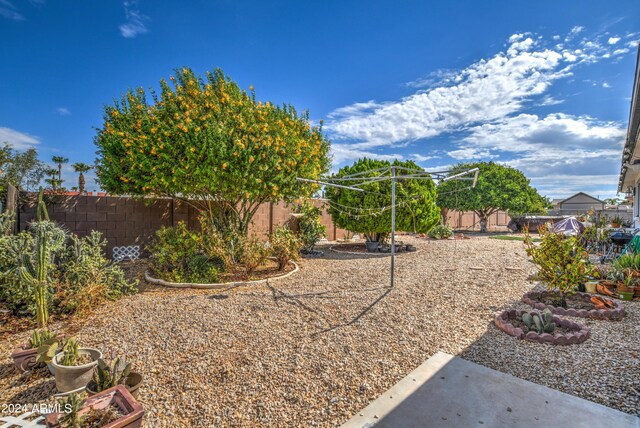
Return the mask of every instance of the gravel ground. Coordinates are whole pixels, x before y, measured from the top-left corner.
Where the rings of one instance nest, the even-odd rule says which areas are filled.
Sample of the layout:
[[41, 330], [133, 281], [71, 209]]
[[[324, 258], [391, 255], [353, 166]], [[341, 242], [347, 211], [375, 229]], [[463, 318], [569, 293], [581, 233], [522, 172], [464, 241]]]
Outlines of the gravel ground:
[[[114, 351], [129, 358], [146, 378], [139, 397], [147, 412], [145, 425], [154, 427], [257, 426], [335, 426], [347, 420], [438, 350], [457, 355], [507, 373], [634, 414], [640, 413], [640, 366], [639, 362], [640, 302], [627, 303], [628, 316], [621, 322], [585, 321], [592, 329], [592, 338], [580, 345], [560, 347], [524, 342], [501, 333], [490, 322], [495, 311], [511, 306], [526, 308], [518, 302], [523, 294], [534, 286], [526, 278], [536, 270], [526, 258], [521, 242], [480, 239], [434, 241], [404, 237], [400, 238], [419, 247], [418, 253], [405, 253], [396, 258], [396, 288], [388, 289], [388, 258], [347, 255], [326, 251], [324, 257], [302, 260], [300, 272], [284, 280], [265, 285], [218, 291], [170, 290], [146, 286], [143, 293], [101, 307], [90, 316], [64, 328], [77, 334], [82, 344], [102, 349], [107, 356]], [[43, 400], [54, 388], [52, 377], [19, 375], [8, 358], [13, 346], [27, 338], [25, 332], [0, 341], [0, 403], [31, 403]]]

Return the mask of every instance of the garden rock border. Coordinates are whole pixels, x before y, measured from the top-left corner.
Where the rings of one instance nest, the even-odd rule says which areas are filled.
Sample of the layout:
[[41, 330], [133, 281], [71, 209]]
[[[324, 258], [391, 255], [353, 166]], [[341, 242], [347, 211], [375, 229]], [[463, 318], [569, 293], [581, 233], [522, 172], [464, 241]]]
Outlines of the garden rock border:
[[575, 331], [571, 333], [563, 334], [538, 333], [534, 331], [530, 331], [525, 334], [523, 330], [513, 325], [510, 321], [522, 316], [526, 311], [522, 311], [514, 309], [510, 309], [496, 313], [494, 321], [497, 328], [506, 333], [519, 339], [523, 339], [534, 342], [551, 344], [563, 346], [582, 343], [590, 337], [590, 329], [580, 324], [555, 316], [553, 317], [553, 321], [559, 326]]
[[150, 276], [148, 271], [146, 271], [144, 276], [146, 281], [153, 284], [169, 287], [176, 288], [212, 289], [224, 289], [226, 288], [244, 285], [260, 284], [275, 280], [283, 279], [288, 277], [299, 271], [299, 265], [293, 261], [289, 261], [294, 266], [294, 270], [278, 276], [266, 278], [258, 280], [229, 282], [223, 283], [212, 283], [208, 284], [202, 283], [177, 283], [154, 278]]
[[[386, 257], [391, 257], [391, 252], [386, 253], [382, 252], [363, 252], [347, 251], [337, 250], [336, 248], [343, 244], [337, 244], [329, 247], [329, 250], [335, 253], [340, 254], [358, 255], [363, 256]], [[404, 251], [395, 253], [396, 256], [403, 254], [415, 254], [421, 251], [417, 248], [416, 251]], [[354, 244], [352, 243], [346, 243], [349, 244]]]
[[[626, 314], [625, 308], [622, 303], [613, 299], [609, 298], [616, 306], [612, 309], [575, 309], [571, 308], [567, 309], [560, 307], [547, 305], [540, 300], [552, 294], [548, 291], [532, 291], [525, 294], [522, 298], [523, 302], [539, 310], [549, 309], [552, 313], [556, 315], [577, 317], [594, 319], [611, 320], [621, 320]], [[577, 292], [573, 294], [578, 296], [585, 301], [589, 301], [595, 295], [582, 292]]]

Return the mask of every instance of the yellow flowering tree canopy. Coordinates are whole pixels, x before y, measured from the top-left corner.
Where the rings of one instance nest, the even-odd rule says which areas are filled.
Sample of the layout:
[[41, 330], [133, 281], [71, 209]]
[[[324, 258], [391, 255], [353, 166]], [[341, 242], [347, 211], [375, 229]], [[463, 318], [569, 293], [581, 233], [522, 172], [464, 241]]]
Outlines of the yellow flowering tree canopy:
[[296, 181], [296, 177], [315, 178], [328, 171], [330, 165], [329, 144], [319, 127], [311, 126], [307, 112], [299, 115], [291, 105], [277, 106], [271, 103], [257, 101], [253, 91], [245, 92], [219, 69], [200, 78], [187, 68], [182, 68], [168, 82], [162, 79], [160, 93], [150, 92], [153, 103], [149, 102], [144, 89], [130, 91], [112, 105], [105, 107], [104, 123], [95, 137], [98, 153], [97, 173], [102, 187], [111, 193], [178, 197], [187, 200], [205, 213], [219, 229], [233, 228], [246, 233], [250, 221], [260, 204], [267, 201], [291, 200], [309, 195], [315, 190], [314, 186]]

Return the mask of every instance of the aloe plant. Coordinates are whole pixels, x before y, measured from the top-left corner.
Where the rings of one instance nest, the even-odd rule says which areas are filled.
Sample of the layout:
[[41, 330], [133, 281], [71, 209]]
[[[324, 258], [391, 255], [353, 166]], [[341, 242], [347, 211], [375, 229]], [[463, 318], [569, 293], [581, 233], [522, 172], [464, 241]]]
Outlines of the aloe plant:
[[126, 381], [131, 371], [131, 364], [124, 359], [117, 358], [110, 363], [112, 364], [107, 364], [105, 360], [101, 359], [98, 360], [98, 365], [94, 373], [93, 380], [96, 385], [96, 392], [100, 392], [120, 384], [125, 384]]
[[61, 362], [60, 360], [60, 365], [67, 366], [71, 366], [76, 365], [79, 355], [79, 348], [77, 342], [74, 338], [70, 338], [65, 344], [63, 348], [63, 354]]
[[45, 329], [41, 330], [34, 330], [34, 331], [28, 341], [28, 345], [29, 349], [33, 349], [38, 348], [46, 342], [55, 337], [54, 333], [48, 330]]

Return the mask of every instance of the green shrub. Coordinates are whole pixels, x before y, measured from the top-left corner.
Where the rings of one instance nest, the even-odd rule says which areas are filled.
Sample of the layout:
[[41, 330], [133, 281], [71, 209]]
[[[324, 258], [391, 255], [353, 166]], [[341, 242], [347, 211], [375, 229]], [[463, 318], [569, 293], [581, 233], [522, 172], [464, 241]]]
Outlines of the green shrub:
[[116, 300], [124, 295], [131, 294], [137, 292], [136, 283], [127, 282], [122, 268], [105, 257], [104, 249], [107, 245], [99, 231], [92, 231], [88, 236], [84, 237], [71, 236], [69, 244], [61, 257], [60, 266], [60, 276], [57, 288], [57, 306], [64, 312], [78, 311], [83, 312], [108, 300]]
[[530, 235], [525, 232], [524, 239], [527, 254], [532, 258], [534, 263], [538, 265], [538, 276], [547, 286], [550, 291], [556, 291], [560, 293], [559, 305], [566, 306], [566, 295], [572, 294], [579, 284], [586, 282], [594, 273], [594, 268], [589, 261], [588, 253], [581, 244], [579, 238], [574, 236], [569, 237], [559, 233], [554, 233], [544, 224], [538, 230], [541, 241], [538, 245], [534, 244]]
[[165, 280], [176, 282], [217, 282], [221, 263], [203, 252], [203, 243], [202, 236], [194, 232], [188, 230], [184, 222], [179, 222], [176, 227], [164, 227], [157, 231], [154, 240], [148, 249], [151, 253], [150, 261], [154, 272]]
[[300, 240], [293, 231], [284, 227], [275, 229], [270, 238], [270, 244], [271, 254], [277, 261], [279, 270], [283, 270], [291, 260], [298, 260], [300, 251], [302, 244]]
[[613, 270], [618, 271], [623, 271], [627, 270], [640, 271], [640, 254], [625, 253], [614, 260], [612, 266]]
[[303, 214], [299, 219], [299, 237], [302, 243], [302, 251], [308, 253], [312, 253], [315, 245], [319, 239], [326, 235], [327, 229], [322, 223], [321, 218], [321, 209], [315, 206], [307, 200], [304, 203], [296, 207], [295, 212]]
[[4, 235], [0, 236], [0, 302], [3, 302], [5, 306], [16, 314], [25, 313], [35, 313], [32, 287], [28, 284], [23, 282], [18, 270], [22, 256], [29, 253], [32, 250], [34, 243], [33, 235], [28, 232], [24, 231], [16, 235]]
[[30, 225], [29, 231], [23, 231], [16, 235], [0, 235], [0, 302], [17, 314], [36, 314], [36, 282], [28, 280], [36, 261], [36, 241], [34, 235], [38, 233], [55, 238], [55, 242], [49, 242], [47, 248], [51, 252], [47, 258], [46, 285], [42, 288], [47, 308], [53, 301], [53, 311], [66, 313], [85, 310], [107, 299], [114, 300], [125, 294], [130, 294], [136, 291], [136, 285], [126, 281], [122, 269], [117, 265], [112, 264], [104, 255], [103, 250], [106, 244], [102, 239], [99, 232], [93, 231], [89, 236], [82, 238], [67, 233], [50, 221], [39, 221]]
[[441, 224], [435, 226], [429, 230], [428, 235], [432, 238], [440, 240], [441, 239], [445, 239], [453, 236], [453, 229], [447, 225]]

